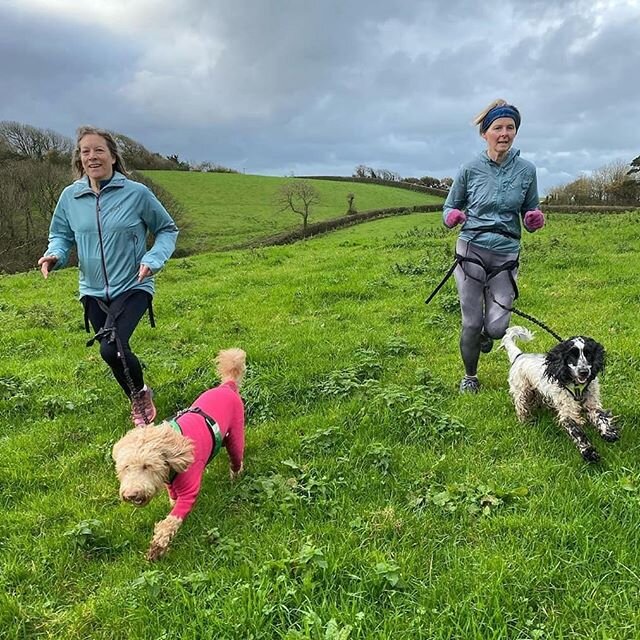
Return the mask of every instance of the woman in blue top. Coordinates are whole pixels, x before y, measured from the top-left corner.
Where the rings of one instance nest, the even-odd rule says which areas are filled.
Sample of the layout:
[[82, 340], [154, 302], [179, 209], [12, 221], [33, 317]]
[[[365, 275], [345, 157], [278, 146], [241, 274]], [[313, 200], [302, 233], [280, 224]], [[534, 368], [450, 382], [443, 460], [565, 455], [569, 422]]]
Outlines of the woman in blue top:
[[[66, 266], [72, 246], [77, 246], [80, 296], [85, 309], [85, 317], [92, 325], [100, 342], [101, 357], [109, 364], [119, 385], [131, 400], [133, 421], [136, 426], [148, 424], [157, 416], [151, 391], [144, 383], [140, 362], [129, 346], [129, 340], [145, 311], [149, 309], [154, 291], [154, 274], [159, 271], [174, 251], [178, 230], [172, 218], [150, 190], [145, 186], [129, 179], [115, 141], [109, 132], [91, 127], [80, 127], [71, 165], [78, 179], [63, 190], [55, 209], [50, 226], [48, 249], [38, 262], [44, 277], [48, 277], [50, 271]], [[153, 246], [147, 250], [147, 236], [151, 232], [154, 237]]]
[[544, 216], [538, 208], [539, 204], [535, 166], [520, 157], [520, 151], [511, 147], [522, 121], [518, 108], [501, 99], [493, 102], [473, 120], [488, 145], [485, 151], [461, 167], [445, 202], [443, 213], [444, 223], [449, 229], [461, 224], [461, 231], [455, 248], [459, 263], [454, 272], [458, 290], [462, 315], [462, 327], [460, 349], [465, 369], [465, 375], [460, 384], [461, 393], [477, 393], [480, 386], [476, 375], [480, 352], [490, 352], [494, 339], [502, 338], [510, 322], [510, 309], [517, 294], [516, 285], [522, 223], [527, 231], [532, 232], [544, 226]]

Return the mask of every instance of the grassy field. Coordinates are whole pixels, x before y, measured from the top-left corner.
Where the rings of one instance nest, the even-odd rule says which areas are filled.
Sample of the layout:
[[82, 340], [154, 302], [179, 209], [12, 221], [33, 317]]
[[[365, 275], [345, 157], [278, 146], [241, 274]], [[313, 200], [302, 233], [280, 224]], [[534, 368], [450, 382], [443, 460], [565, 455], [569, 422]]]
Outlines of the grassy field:
[[[6, 426], [0, 439], [0, 476], [3, 517], [0, 523], [0, 636], [7, 638], [218, 638], [310, 640], [384, 639], [637, 639], [640, 627], [640, 488], [638, 419], [640, 215], [549, 216], [546, 229], [525, 238], [520, 276], [520, 306], [566, 336], [586, 332], [604, 343], [609, 353], [602, 395], [622, 426], [622, 440], [608, 445], [589, 432], [603, 460], [589, 467], [547, 413], [525, 427], [517, 425], [506, 387], [507, 360], [500, 349], [482, 357], [479, 374], [484, 388], [478, 396], [459, 396], [458, 309], [452, 282], [426, 308], [423, 301], [451, 261], [455, 234], [442, 229], [439, 214], [417, 214], [373, 222], [286, 247], [219, 253], [173, 260], [158, 278], [155, 331], [144, 320], [133, 339], [163, 416], [169, 415], [215, 381], [212, 360], [218, 348], [238, 345], [248, 352], [249, 370], [243, 390], [247, 412], [246, 475], [235, 485], [229, 484], [225, 451], [209, 465], [199, 502], [165, 558], [152, 566], [143, 557], [153, 526], [169, 509], [165, 495], [141, 511], [119, 502], [109, 450], [128, 426], [128, 409], [95, 348], [85, 349], [80, 306], [73, 303], [77, 273], [68, 269], [44, 281], [35, 273], [1, 278], [0, 409]], [[540, 331], [529, 350], [549, 349], [554, 340]]]
[[[185, 207], [187, 222], [183, 227], [178, 242], [178, 250], [182, 255], [214, 250], [235, 245], [241, 242], [301, 227], [303, 218], [291, 211], [279, 212], [276, 197], [278, 191], [288, 178], [236, 174], [163, 171], [147, 171], [143, 173], [169, 191]], [[348, 193], [355, 193], [354, 205], [358, 211], [443, 202], [441, 198], [407, 190], [376, 185], [316, 180], [310, 181], [319, 193], [320, 201], [312, 210], [309, 219], [310, 223], [343, 216], [348, 208], [346, 197]]]

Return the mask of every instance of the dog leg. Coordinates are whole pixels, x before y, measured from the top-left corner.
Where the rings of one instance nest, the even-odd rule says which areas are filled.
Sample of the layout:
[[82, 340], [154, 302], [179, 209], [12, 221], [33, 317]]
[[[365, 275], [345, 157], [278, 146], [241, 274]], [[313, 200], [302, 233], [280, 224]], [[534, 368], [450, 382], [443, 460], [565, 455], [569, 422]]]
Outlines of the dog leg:
[[593, 391], [585, 400], [584, 406], [590, 423], [594, 426], [604, 440], [610, 442], [618, 440], [620, 436], [618, 427], [615, 423], [612, 412], [602, 408], [597, 386]]
[[584, 432], [582, 428], [576, 421], [569, 419], [563, 419], [560, 423], [576, 446], [586, 462], [597, 462], [600, 458], [599, 454], [590, 442]]
[[611, 411], [601, 409], [597, 409], [593, 417], [589, 413], [589, 417], [592, 423], [605, 441], [612, 442], [617, 441], [620, 436], [619, 429], [615, 423], [613, 415]]
[[164, 555], [184, 520], [170, 515], [163, 520], [156, 523], [154, 530], [154, 534], [149, 548], [146, 555], [147, 560], [154, 561]]
[[231, 467], [230, 465], [229, 469], [229, 473], [230, 481], [234, 482], [240, 478], [244, 471], [244, 467], [243, 462], [242, 462], [239, 469], [235, 472]]
[[618, 427], [615, 423], [612, 412], [603, 409], [600, 397], [600, 387], [597, 379], [592, 382], [584, 400], [584, 407], [589, 421], [596, 429], [604, 440], [611, 442], [618, 440], [620, 436]]
[[514, 394], [514, 406], [518, 420], [522, 423], [527, 421], [530, 418], [533, 411], [537, 406], [535, 390], [529, 387], [525, 387]]

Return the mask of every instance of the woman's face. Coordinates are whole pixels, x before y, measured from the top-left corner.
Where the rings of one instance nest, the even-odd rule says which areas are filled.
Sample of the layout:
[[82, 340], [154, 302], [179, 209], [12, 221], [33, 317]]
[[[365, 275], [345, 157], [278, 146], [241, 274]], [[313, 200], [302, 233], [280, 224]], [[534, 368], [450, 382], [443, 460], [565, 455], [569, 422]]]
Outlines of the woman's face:
[[493, 121], [487, 130], [481, 135], [487, 141], [487, 149], [490, 154], [501, 156], [507, 153], [512, 145], [516, 135], [516, 128], [514, 120], [508, 117], [501, 117]]
[[102, 136], [95, 134], [87, 134], [80, 139], [79, 147], [82, 166], [85, 173], [90, 179], [95, 182], [108, 179], [113, 175], [113, 166], [116, 161], [109, 150], [106, 140]]

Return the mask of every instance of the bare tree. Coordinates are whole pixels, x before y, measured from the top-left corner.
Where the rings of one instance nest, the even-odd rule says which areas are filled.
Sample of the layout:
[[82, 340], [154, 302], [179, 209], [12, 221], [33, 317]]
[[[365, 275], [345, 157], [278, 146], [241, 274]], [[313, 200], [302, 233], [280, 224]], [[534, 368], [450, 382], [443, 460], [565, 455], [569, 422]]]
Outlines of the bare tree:
[[0, 137], [8, 148], [19, 156], [38, 160], [60, 158], [65, 162], [69, 160], [73, 144], [70, 139], [50, 129], [43, 129], [13, 121], [1, 121], [0, 126]]
[[551, 189], [548, 195], [548, 200], [556, 204], [597, 205], [606, 204], [637, 204], [640, 189], [635, 180], [629, 177], [629, 165], [619, 160], [610, 163], [594, 171], [590, 175], [582, 174], [575, 180], [567, 184], [558, 186]]
[[303, 231], [306, 232], [308, 221], [312, 206], [319, 203], [320, 196], [317, 190], [312, 184], [305, 180], [291, 180], [286, 182], [281, 186], [276, 195], [276, 203], [279, 208], [279, 212], [290, 210], [301, 216], [303, 220]]

